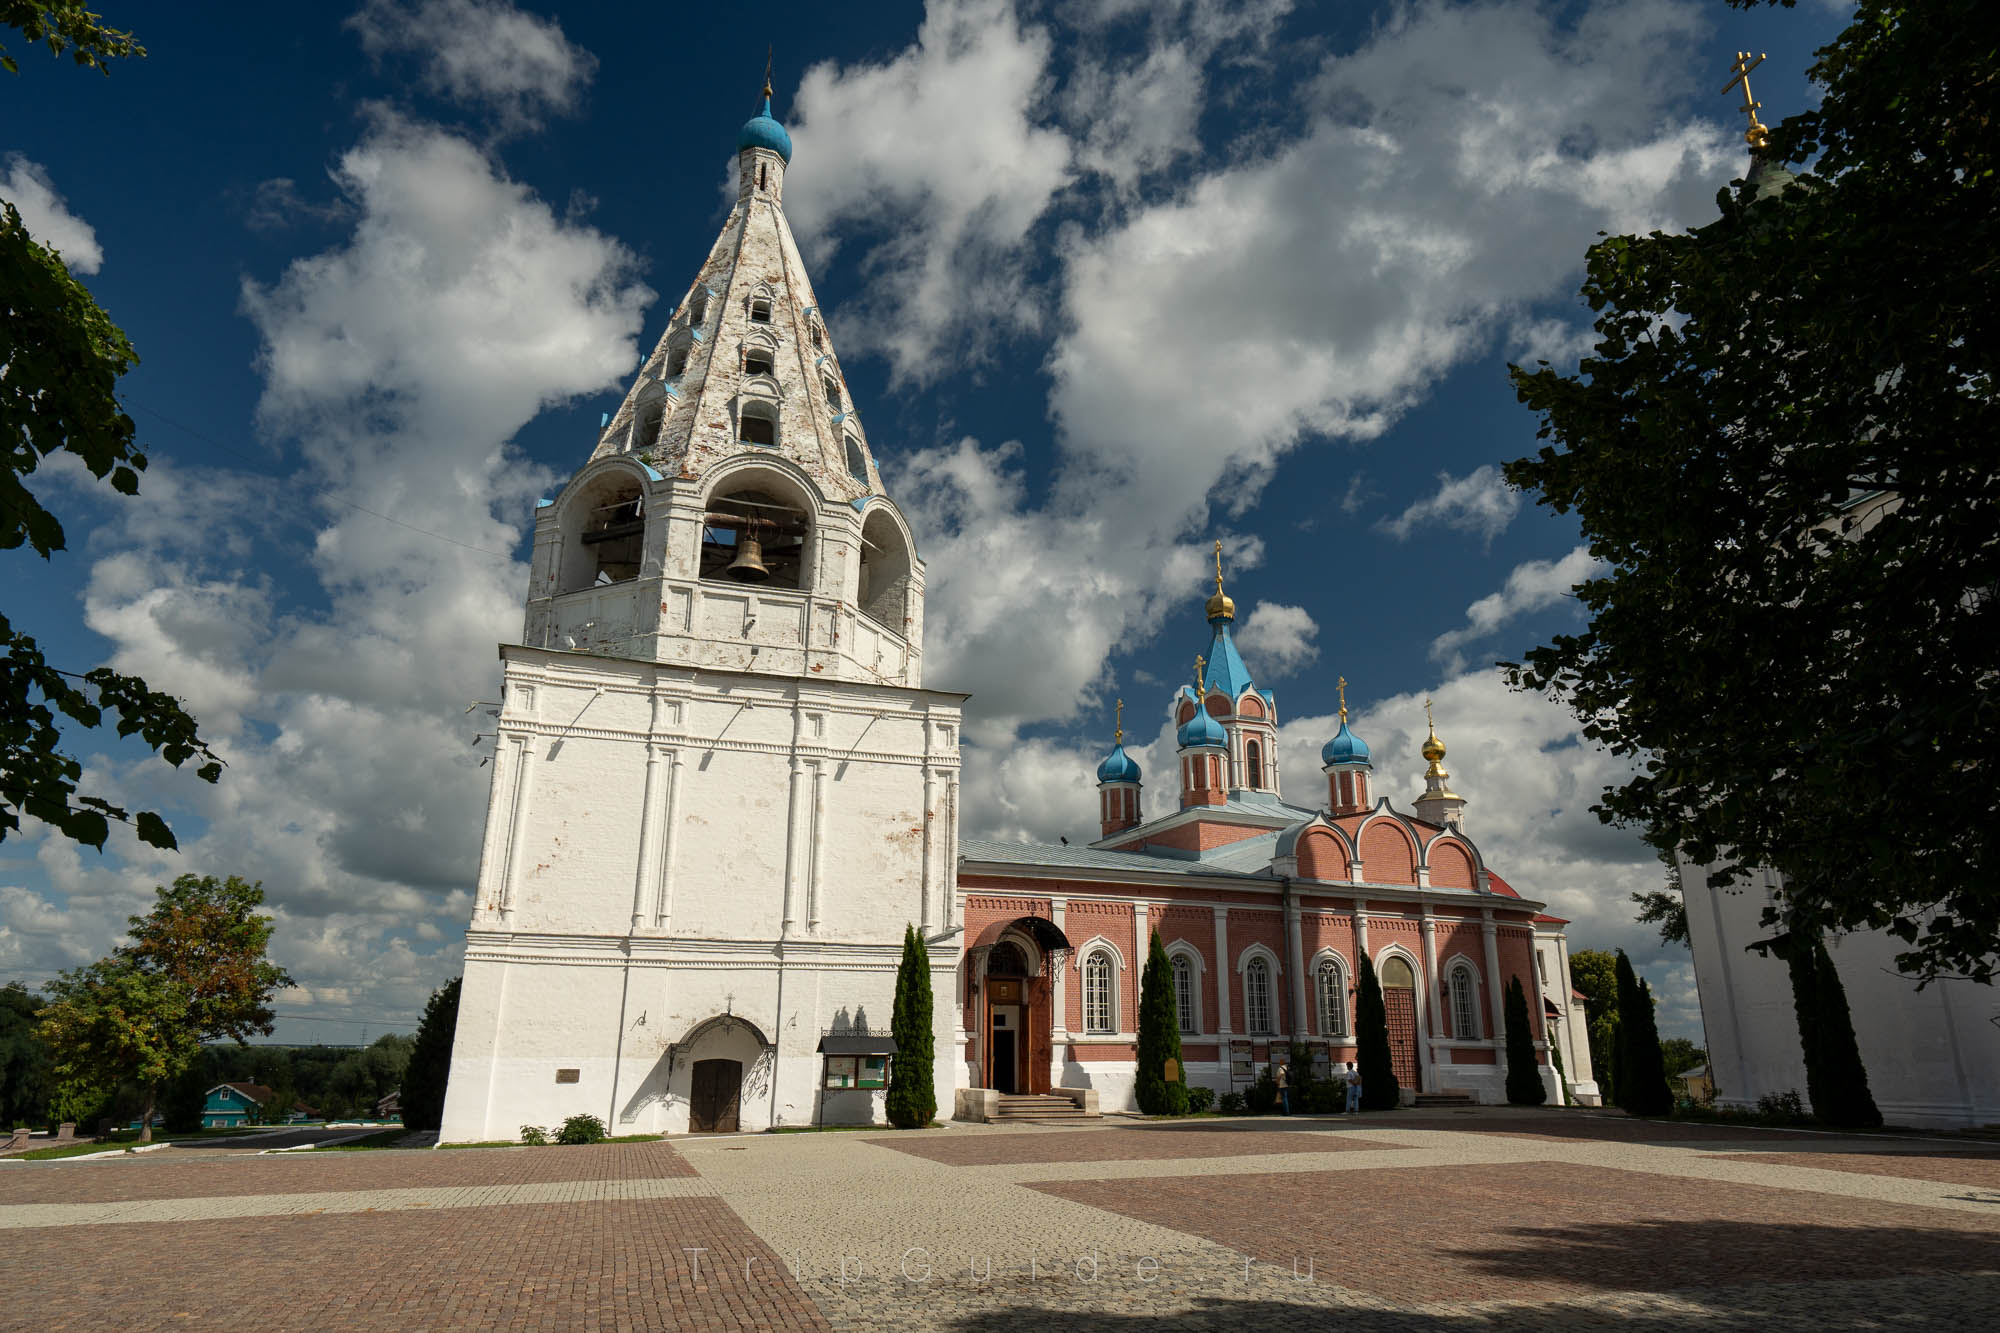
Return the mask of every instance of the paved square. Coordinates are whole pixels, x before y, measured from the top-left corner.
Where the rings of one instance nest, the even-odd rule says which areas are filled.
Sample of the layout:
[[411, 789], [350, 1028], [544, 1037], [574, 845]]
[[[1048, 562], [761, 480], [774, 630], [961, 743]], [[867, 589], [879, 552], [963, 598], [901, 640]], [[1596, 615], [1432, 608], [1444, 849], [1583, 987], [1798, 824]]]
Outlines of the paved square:
[[1129, 1328], [1415, 1330], [1610, 1328], [1647, 1333], [1727, 1327], [1802, 1333], [1988, 1326], [2000, 1294], [2000, 1153], [1913, 1138], [1775, 1135], [1723, 1127], [1656, 1125], [1588, 1112], [1479, 1112], [1147, 1124], [1115, 1119], [1085, 1128], [956, 1126], [910, 1134], [747, 1135], [604, 1147], [254, 1155], [168, 1150], [109, 1161], [0, 1164], [0, 1329], [157, 1328], [240, 1322], [248, 1301], [271, 1329], [949, 1329], [1064, 1333]]

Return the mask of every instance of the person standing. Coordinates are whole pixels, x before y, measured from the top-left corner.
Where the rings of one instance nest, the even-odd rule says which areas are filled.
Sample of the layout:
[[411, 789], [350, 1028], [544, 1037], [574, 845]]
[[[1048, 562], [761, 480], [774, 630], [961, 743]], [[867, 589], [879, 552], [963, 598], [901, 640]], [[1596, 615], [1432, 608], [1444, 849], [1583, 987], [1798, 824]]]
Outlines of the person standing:
[[1362, 1093], [1362, 1078], [1354, 1062], [1349, 1061], [1345, 1072], [1346, 1090], [1345, 1111], [1350, 1113], [1359, 1112]]
[[1285, 1062], [1275, 1063], [1275, 1079], [1282, 1106], [1282, 1113], [1288, 1116], [1291, 1114], [1291, 1104], [1288, 1073], [1288, 1066]]

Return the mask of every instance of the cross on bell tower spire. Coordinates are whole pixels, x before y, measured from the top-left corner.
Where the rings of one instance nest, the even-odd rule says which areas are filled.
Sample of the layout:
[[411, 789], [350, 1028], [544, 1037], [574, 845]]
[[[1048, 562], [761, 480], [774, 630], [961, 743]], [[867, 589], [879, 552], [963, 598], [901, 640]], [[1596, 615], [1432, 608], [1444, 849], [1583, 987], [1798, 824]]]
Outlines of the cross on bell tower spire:
[[1743, 104], [1739, 109], [1749, 118], [1744, 138], [1754, 154], [1762, 152], [1768, 139], [1768, 129], [1758, 119], [1757, 113], [1762, 103], [1753, 100], [1748, 75], [1767, 58], [1766, 53], [1759, 53], [1753, 58], [1749, 52], [1739, 51], [1731, 68], [1732, 78], [1721, 91], [1724, 96], [1740, 85], [1742, 90]]

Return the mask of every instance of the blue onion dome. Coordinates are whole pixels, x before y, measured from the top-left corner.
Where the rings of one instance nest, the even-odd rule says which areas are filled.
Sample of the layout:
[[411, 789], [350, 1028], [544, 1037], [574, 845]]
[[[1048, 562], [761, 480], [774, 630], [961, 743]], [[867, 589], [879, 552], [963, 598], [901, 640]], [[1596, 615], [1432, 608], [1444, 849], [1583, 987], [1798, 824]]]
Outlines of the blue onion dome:
[[792, 152], [792, 142], [786, 129], [772, 116], [768, 91], [762, 112], [745, 123], [738, 136], [738, 152], [754, 148], [761, 148], [776, 152], [788, 165]]
[[1113, 749], [1097, 767], [1097, 778], [1099, 783], [1138, 783], [1142, 780], [1140, 767], [1124, 750], [1122, 744], [1115, 744]]
[[1373, 766], [1369, 746], [1349, 729], [1343, 710], [1339, 728], [1335, 735], [1321, 750], [1323, 765], [1329, 766], [1337, 764], [1364, 764]]
[[1178, 728], [1177, 737], [1178, 745], [1182, 748], [1202, 746], [1221, 747], [1226, 745], [1226, 733], [1220, 724], [1197, 699], [1195, 714]]

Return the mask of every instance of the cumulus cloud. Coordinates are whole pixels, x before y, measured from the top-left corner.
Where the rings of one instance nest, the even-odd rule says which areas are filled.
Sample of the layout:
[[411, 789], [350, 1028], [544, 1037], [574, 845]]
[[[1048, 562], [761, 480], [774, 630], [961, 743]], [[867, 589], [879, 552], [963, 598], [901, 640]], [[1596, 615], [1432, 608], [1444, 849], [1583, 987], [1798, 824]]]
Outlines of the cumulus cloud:
[[425, 0], [411, 7], [391, 0], [369, 0], [346, 23], [359, 36], [365, 51], [378, 62], [386, 56], [407, 54], [421, 57], [424, 85], [432, 92], [493, 115], [503, 130], [535, 129], [547, 115], [573, 112], [598, 65], [595, 56], [567, 40], [557, 21], [528, 14], [507, 0]]
[[1604, 572], [1609, 567], [1580, 545], [1558, 560], [1530, 560], [1513, 568], [1501, 589], [1476, 601], [1467, 608], [1467, 624], [1438, 636], [1431, 645], [1430, 655], [1455, 671], [1464, 669], [1464, 646], [1489, 636], [1517, 617], [1547, 608], [1570, 596], [1577, 585]]
[[[46, 836], [36, 846], [41, 871], [67, 905], [55, 919], [0, 898], [0, 930], [44, 932], [37, 957], [77, 962], [102, 952], [154, 885], [189, 867], [260, 874], [280, 923], [273, 950], [322, 1008], [345, 987], [361, 1015], [413, 1013], [455, 962], [476, 869], [487, 781], [464, 708], [496, 687], [495, 643], [518, 635], [527, 567], [512, 558], [532, 499], [550, 478], [511, 447], [513, 434], [548, 406], [616, 384], [634, 362], [642, 314], [653, 294], [636, 280], [638, 259], [626, 246], [549, 206], [470, 141], [436, 127], [381, 114], [333, 171], [355, 220], [337, 245], [294, 262], [272, 282], [246, 281], [241, 300], [262, 342], [260, 422], [270, 438], [297, 448], [301, 473], [281, 483], [227, 473], [149, 469], [145, 504], [119, 507], [95, 536], [85, 618], [112, 642], [111, 661], [187, 698], [230, 764], [214, 789], [176, 779], [158, 760], [91, 759], [93, 784], [143, 807], [174, 809], [185, 852], [170, 861], [119, 836], [116, 862]], [[254, 560], [291, 542], [319, 584], [311, 595], [272, 585]], [[442, 952], [414, 948], [427, 920]]]
[[948, 363], [941, 353], [977, 357], [997, 339], [1037, 328], [1046, 314], [1028, 281], [1027, 234], [1073, 177], [1071, 144], [1061, 132], [1038, 123], [1053, 43], [1047, 29], [1022, 23], [1009, 0], [940, 0], [929, 7], [915, 44], [883, 63], [817, 64], [807, 71], [794, 99], [790, 128], [796, 150], [787, 185], [787, 211], [813, 261], [824, 264], [842, 244], [864, 249], [858, 265], [870, 281], [863, 302], [837, 315], [843, 346], [884, 354], [897, 382], [925, 383], [939, 377]]
[[1315, 641], [1319, 627], [1305, 608], [1270, 602], [1260, 602], [1235, 635], [1254, 675], [1276, 678], [1287, 676], [1317, 659], [1318, 647]]
[[1499, 468], [1489, 463], [1458, 479], [1444, 473], [1438, 474], [1439, 490], [1412, 503], [1399, 516], [1379, 522], [1378, 529], [1402, 542], [1418, 531], [1439, 528], [1470, 532], [1482, 538], [1488, 545], [1512, 521], [1520, 507], [1520, 495], [1506, 483]]
[[60, 254], [71, 273], [96, 274], [101, 268], [103, 257], [93, 226], [71, 213], [45, 169], [18, 153], [9, 153], [4, 160], [6, 169], [0, 176], [0, 200], [14, 204], [27, 231], [39, 244]]

